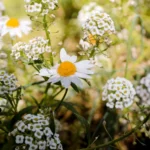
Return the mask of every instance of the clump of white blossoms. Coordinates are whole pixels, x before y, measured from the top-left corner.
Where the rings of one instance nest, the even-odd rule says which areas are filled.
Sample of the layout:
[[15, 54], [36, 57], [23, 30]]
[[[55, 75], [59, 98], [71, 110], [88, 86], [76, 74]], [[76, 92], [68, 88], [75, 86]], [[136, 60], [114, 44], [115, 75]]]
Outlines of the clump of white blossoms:
[[69, 56], [66, 52], [64, 48], [62, 48], [60, 52], [60, 56], [61, 62], [60, 64], [56, 64], [55, 66], [50, 69], [46, 68], [41, 69], [39, 73], [40, 76], [44, 76], [49, 77], [49, 80], [46, 82], [49, 82], [53, 84], [56, 83], [60, 82], [63, 87], [68, 88], [71, 84], [75, 84], [77, 86], [82, 88], [82, 81], [81, 83], [80, 78], [82, 79], [86, 79], [90, 78], [90, 75], [94, 73], [93, 72], [91, 69], [94, 65], [89, 61], [91, 60], [85, 60], [77, 62], [77, 56]]
[[26, 12], [32, 15], [38, 15], [36, 14], [41, 15], [43, 16], [47, 14], [53, 10], [55, 10], [58, 6], [58, 0], [43, 0], [39, 1], [33, 0], [23, 0], [26, 2], [25, 7]]
[[10, 38], [11, 36], [12, 38], [16, 36], [21, 37], [22, 37], [22, 33], [25, 34], [29, 34], [29, 33], [31, 30], [31, 22], [28, 20], [19, 20], [16, 18], [10, 18], [7, 16], [3, 16], [5, 17], [0, 17], [0, 35], [3, 36], [7, 34], [8, 33], [10, 34]]
[[19, 42], [15, 44], [12, 48], [12, 52], [11, 55], [15, 57], [16, 61], [17, 60], [21, 58], [27, 58], [29, 62], [31, 60], [36, 60], [40, 59], [40, 58], [44, 52], [51, 52], [51, 48], [52, 47], [48, 46], [48, 40], [46, 40], [42, 37], [37, 37], [32, 39], [27, 43], [23, 42]]
[[113, 107], [117, 108], [122, 109], [126, 107], [128, 107], [133, 103], [134, 97], [136, 93], [134, 88], [133, 87], [132, 83], [126, 79], [125, 78], [117, 77], [116, 79], [112, 79], [108, 80], [106, 84], [103, 88], [102, 99], [103, 101], [107, 101], [106, 106], [110, 108], [115, 108]]
[[11, 92], [17, 88], [17, 81], [16, 77], [12, 74], [10, 75], [4, 71], [0, 71], [0, 95], [2, 95], [6, 93], [13, 93]]
[[15, 150], [20, 150], [24, 149], [31, 150], [63, 150], [63, 148], [61, 142], [59, 138], [59, 134], [55, 133], [53, 133], [50, 127], [50, 118], [40, 113], [40, 114], [35, 115], [31, 114], [28, 114], [24, 115], [22, 120], [18, 121], [15, 125], [15, 129], [11, 132], [10, 131], [9, 136], [11, 136], [15, 138], [16, 147]]
[[137, 95], [140, 99], [142, 101], [140, 101], [142, 105], [147, 106], [145, 107], [150, 106], [150, 74], [146, 75], [148, 76], [143, 77], [140, 81], [139, 85], [136, 87], [136, 91]]
[[91, 2], [87, 4], [82, 7], [78, 14], [78, 18], [77, 18], [79, 23], [82, 25], [86, 22], [93, 13], [95, 13], [95, 11], [102, 12], [104, 12], [103, 8], [96, 3], [95, 2]]
[[[84, 43], [82, 41], [83, 44], [80, 43], [84, 50], [84, 45], [86, 44], [86, 47], [96, 46], [97, 48], [100, 43], [106, 43], [108, 46], [111, 42], [110, 38], [109, 38], [111, 34], [115, 33], [115, 30], [114, 23], [109, 15], [106, 13], [101, 12], [97, 11], [93, 11], [93, 12], [89, 18], [86, 21], [83, 25], [83, 31], [84, 33], [83, 38], [82, 40], [87, 43]], [[87, 44], [88, 42], [89, 44], [88, 46]]]

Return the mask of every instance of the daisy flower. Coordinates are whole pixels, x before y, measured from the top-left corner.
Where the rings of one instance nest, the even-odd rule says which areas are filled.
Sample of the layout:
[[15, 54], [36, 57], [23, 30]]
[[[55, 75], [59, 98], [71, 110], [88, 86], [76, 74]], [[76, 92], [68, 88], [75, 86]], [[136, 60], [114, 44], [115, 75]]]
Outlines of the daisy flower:
[[24, 20], [19, 20], [15, 18], [10, 18], [6, 16], [5, 17], [1, 17], [0, 20], [0, 32], [1, 36], [3, 36], [8, 33], [9, 33], [11, 37], [18, 36], [18, 37], [22, 37], [22, 33], [27, 34], [31, 31], [31, 26], [30, 28], [31, 23], [30, 21]]
[[69, 56], [66, 52], [64, 48], [62, 48], [60, 52], [60, 57], [61, 63], [56, 65], [50, 69], [46, 68], [41, 69], [39, 74], [40, 76], [44, 76], [49, 77], [49, 80], [46, 82], [54, 83], [61, 82], [62, 86], [65, 86], [63, 87], [68, 88], [71, 84], [72, 83], [82, 88], [82, 81], [81, 83], [80, 78], [85, 79], [90, 78], [90, 74], [94, 74], [93, 73], [90, 69], [94, 66], [93, 65], [89, 60], [85, 60], [77, 62], [76, 63], [77, 57], [78, 56]]

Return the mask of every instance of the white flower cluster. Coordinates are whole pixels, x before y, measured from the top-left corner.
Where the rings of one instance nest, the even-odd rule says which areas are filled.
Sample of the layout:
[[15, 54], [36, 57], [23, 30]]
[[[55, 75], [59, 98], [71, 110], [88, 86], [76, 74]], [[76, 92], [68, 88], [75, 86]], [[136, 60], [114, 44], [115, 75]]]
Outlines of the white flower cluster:
[[85, 20], [89, 20], [88, 19], [91, 15], [92, 14], [96, 12], [94, 11], [103, 12], [104, 12], [103, 8], [100, 6], [98, 6], [98, 4], [94, 2], [92, 2], [88, 3], [88, 4], [83, 6], [79, 12], [78, 14], [78, 18], [77, 18], [79, 23], [82, 25], [83, 24], [87, 21]]
[[42, 37], [37, 37], [32, 39], [28, 42], [30, 43], [20, 42], [16, 43], [12, 48], [12, 54], [10, 54], [16, 58], [14, 59], [18, 59], [24, 56], [28, 58], [28, 60], [37, 60], [41, 57], [39, 56], [45, 52], [51, 52], [51, 48], [52, 47], [48, 46], [48, 40], [46, 40]]
[[34, 15], [35, 14], [41, 14], [43, 16], [47, 14], [51, 11], [57, 8], [58, 2], [58, 0], [41, 0], [41, 1], [40, 3], [34, 0], [24, 0], [26, 3], [25, 8], [26, 12]]
[[0, 95], [2, 95], [6, 93], [13, 93], [11, 92], [17, 88], [16, 82], [17, 84], [17, 80], [16, 77], [12, 74], [10, 75], [8, 74], [4, 71], [0, 71]]
[[140, 84], [136, 87], [136, 92], [139, 97], [141, 100], [141, 104], [145, 106], [150, 106], [150, 74], [148, 74], [148, 75], [144, 77], [140, 80]]
[[90, 17], [86, 20], [85, 24], [83, 24], [84, 37], [83, 40], [88, 41], [90, 44], [95, 45], [99, 44], [100, 43], [105, 43], [109, 45], [111, 43], [111, 39], [110, 41], [109, 36], [113, 33], [115, 33], [115, 30], [114, 23], [110, 17], [107, 13], [97, 12], [99, 11], [93, 11], [93, 12]]
[[9, 135], [15, 137], [15, 143], [17, 144], [16, 149], [16, 150], [20, 150], [24, 149], [22, 147], [29, 150], [63, 150], [63, 148], [61, 142], [59, 138], [59, 134], [55, 133], [53, 133], [49, 126], [50, 126], [50, 118], [45, 116], [42, 114], [32, 115], [34, 114], [28, 114], [24, 116], [23, 115], [23, 120], [21, 120], [15, 124], [15, 128], [16, 127], [13, 131], [9, 133]]
[[124, 78], [117, 77], [116, 79], [112, 79], [108, 80], [106, 84], [103, 88], [102, 99], [103, 101], [107, 101], [106, 106], [110, 108], [115, 108], [113, 107], [117, 108], [122, 109], [131, 105], [133, 102], [134, 97], [136, 93], [131, 82]]

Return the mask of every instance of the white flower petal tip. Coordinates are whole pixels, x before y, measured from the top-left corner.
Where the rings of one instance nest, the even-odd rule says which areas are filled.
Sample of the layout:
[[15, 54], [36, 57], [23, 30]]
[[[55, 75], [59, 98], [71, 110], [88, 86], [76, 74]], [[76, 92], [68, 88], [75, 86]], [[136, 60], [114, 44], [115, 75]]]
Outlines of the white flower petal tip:
[[60, 58], [62, 62], [66, 61], [70, 61], [74, 63], [75, 61], [76, 63], [77, 57], [78, 56], [72, 56], [68, 55], [65, 49], [63, 47], [60, 51]]
[[52, 73], [51, 70], [47, 69], [48, 68], [43, 68], [43, 70], [42, 68], [38, 74], [41, 76], [50, 77]]

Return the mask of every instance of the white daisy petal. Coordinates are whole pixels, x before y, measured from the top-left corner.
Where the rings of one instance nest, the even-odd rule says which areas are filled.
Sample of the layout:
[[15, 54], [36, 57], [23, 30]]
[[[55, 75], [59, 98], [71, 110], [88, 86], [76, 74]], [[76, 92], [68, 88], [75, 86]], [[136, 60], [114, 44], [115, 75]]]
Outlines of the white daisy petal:
[[71, 77], [71, 82], [75, 84], [77, 86], [81, 88], [83, 88], [83, 85], [79, 78], [75, 76]]
[[62, 48], [60, 52], [60, 56], [61, 62], [68, 61], [73, 62], [73, 63], [77, 60], [77, 56], [69, 56], [66, 52], [64, 48]]
[[76, 72], [75, 75], [78, 77], [86, 79], [87, 78], [92, 78], [88, 75], [83, 73]]
[[40, 70], [39, 75], [42, 76], [50, 77], [51, 75], [51, 70], [47, 69], [48, 68], [44, 68]]
[[71, 79], [68, 77], [62, 77], [61, 80], [62, 87], [63, 85], [66, 89], [67, 88], [69, 87], [71, 83]]

